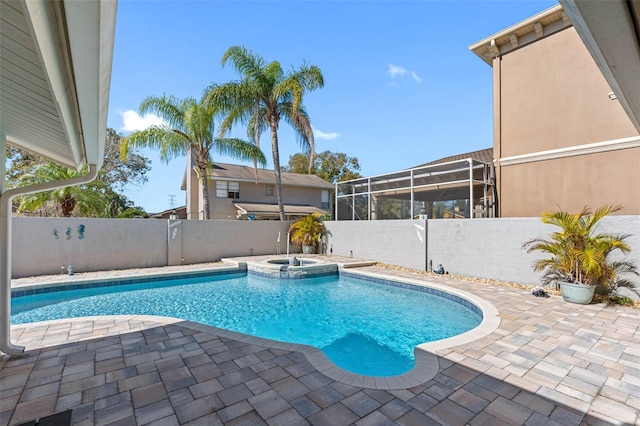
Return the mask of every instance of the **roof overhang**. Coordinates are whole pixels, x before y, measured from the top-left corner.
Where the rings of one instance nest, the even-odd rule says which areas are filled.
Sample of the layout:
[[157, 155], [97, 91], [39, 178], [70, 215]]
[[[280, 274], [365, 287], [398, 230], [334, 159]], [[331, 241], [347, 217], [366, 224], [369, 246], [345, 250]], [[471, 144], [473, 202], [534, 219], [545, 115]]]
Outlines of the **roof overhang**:
[[602, 1], [580, 0], [559, 0], [562, 6], [620, 103], [638, 131], [640, 132], [640, 0], [618, 0]]
[[493, 65], [493, 59], [541, 39], [571, 26], [572, 24], [560, 5], [555, 5], [527, 19], [517, 23], [503, 30], [469, 46], [469, 49], [489, 65]]
[[46, 0], [0, 0], [0, 33], [0, 94], [0, 129], [5, 135], [8, 143], [64, 165], [79, 169], [85, 164], [101, 165], [103, 160], [117, 7], [117, 1], [75, 0], [50, 1]]

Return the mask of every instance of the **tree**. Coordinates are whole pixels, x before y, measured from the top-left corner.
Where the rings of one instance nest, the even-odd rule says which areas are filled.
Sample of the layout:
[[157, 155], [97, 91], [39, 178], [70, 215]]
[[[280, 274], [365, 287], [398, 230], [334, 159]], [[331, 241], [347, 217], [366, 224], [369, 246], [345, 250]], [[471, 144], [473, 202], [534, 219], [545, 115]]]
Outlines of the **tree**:
[[[70, 186], [48, 191], [25, 195], [19, 198], [18, 212], [29, 211], [35, 211], [45, 207], [47, 203], [53, 202], [64, 217], [70, 217], [76, 207], [82, 216], [104, 216], [109, 202], [105, 185], [97, 180], [83, 185]], [[22, 175], [18, 181], [18, 186], [29, 186], [46, 182], [50, 182], [74, 178], [87, 173], [86, 168], [79, 172], [51, 162], [47, 162], [35, 168], [34, 172]]]
[[[124, 161], [120, 156], [120, 143], [123, 135], [108, 127], [105, 142], [105, 152], [102, 166], [96, 179], [111, 187], [116, 191], [122, 191], [127, 184], [142, 185], [148, 180], [146, 174], [150, 169], [151, 160], [133, 151], [129, 151]], [[15, 186], [22, 175], [32, 173], [39, 167], [47, 162], [40, 157], [14, 147], [7, 147], [7, 159], [12, 163], [7, 172], [7, 180], [10, 186]]]
[[148, 179], [146, 174], [150, 169], [151, 162], [148, 158], [133, 151], [128, 151], [126, 157], [122, 160], [120, 151], [121, 145], [121, 141], [125, 136], [108, 127], [105, 146], [105, 153], [102, 167], [97, 178], [118, 192], [124, 190], [125, 186], [132, 184], [137, 186], [146, 183]]
[[328, 233], [322, 219], [324, 213], [314, 213], [301, 217], [291, 224], [288, 231], [290, 235], [291, 242], [295, 244], [301, 245], [305, 254], [311, 254], [320, 242], [322, 237]]
[[309, 159], [307, 155], [303, 153], [295, 153], [289, 157], [288, 163], [280, 168], [283, 172], [303, 174], [315, 174], [316, 169], [314, 164], [309, 169]]
[[121, 156], [126, 156], [130, 147], [148, 147], [160, 150], [160, 159], [167, 162], [174, 157], [191, 154], [195, 163], [201, 182], [204, 206], [204, 219], [209, 219], [208, 172], [212, 163], [212, 151], [244, 160], [252, 159], [257, 161], [261, 164], [267, 164], [264, 155], [257, 146], [249, 142], [235, 138], [214, 138], [214, 123], [219, 111], [218, 107], [215, 102], [208, 98], [203, 97], [200, 101], [190, 97], [183, 99], [179, 99], [172, 96], [148, 97], [142, 101], [139, 110], [141, 114], [154, 113], [163, 119], [166, 124], [152, 126], [144, 130], [134, 132], [122, 140], [121, 147]]
[[6, 179], [8, 187], [15, 187], [19, 179], [23, 174], [32, 172], [35, 167], [44, 163], [44, 160], [35, 155], [12, 146], [7, 146], [6, 155], [6, 159], [10, 161], [10, 166], [6, 172]]
[[267, 64], [263, 58], [241, 46], [233, 46], [226, 51], [221, 62], [224, 67], [229, 61], [233, 68], [244, 77], [240, 80], [219, 85], [214, 83], [209, 87], [207, 97], [222, 108], [227, 115], [221, 124], [220, 135], [226, 134], [236, 122], [240, 122], [247, 125], [247, 134], [259, 146], [260, 135], [263, 131], [270, 130], [272, 152], [277, 196], [280, 219], [285, 221], [284, 204], [282, 190], [278, 138], [278, 128], [281, 120], [285, 120], [294, 128], [299, 142], [310, 158], [309, 169], [315, 155], [315, 145], [309, 117], [302, 103], [305, 94], [323, 86], [324, 80], [320, 69], [316, 66], [304, 64], [297, 70], [285, 72], [276, 60]]
[[127, 208], [117, 215], [117, 218], [134, 218], [139, 217], [148, 218], [149, 216], [145, 210], [139, 207], [131, 207]]
[[[120, 192], [129, 184], [143, 184], [147, 179], [146, 174], [150, 167], [150, 162], [147, 158], [132, 151], [128, 153], [126, 161], [121, 161], [119, 153], [121, 135], [108, 127], [105, 145], [105, 155], [102, 167], [94, 181], [83, 185], [19, 197], [15, 201], [19, 211], [39, 211], [41, 215], [56, 215], [71, 216], [77, 205], [80, 215], [96, 217], [115, 217], [126, 208], [132, 207], [133, 202]], [[76, 171], [47, 161], [30, 153], [14, 147], [7, 147], [7, 158], [11, 163], [7, 173], [8, 187], [15, 187], [70, 178], [84, 174]]]
[[586, 206], [578, 213], [570, 213], [563, 211], [542, 213], [542, 222], [560, 228], [548, 238], [538, 237], [525, 242], [522, 247], [529, 253], [537, 251], [550, 256], [533, 262], [534, 271], [543, 272], [542, 281], [545, 285], [559, 282], [580, 283], [588, 285], [599, 285], [616, 288], [621, 286], [633, 287], [632, 282], [622, 276], [624, 274], [638, 274], [636, 266], [633, 262], [618, 258], [614, 259], [612, 254], [619, 251], [621, 255], [629, 253], [631, 248], [625, 241], [631, 234], [596, 233], [599, 221], [609, 214], [620, 210], [621, 206], [604, 205], [593, 212]]
[[363, 177], [357, 172], [361, 169], [357, 158], [348, 156], [344, 153], [336, 152], [334, 153], [328, 150], [317, 154], [314, 160], [310, 172], [307, 167], [309, 160], [307, 155], [301, 153], [297, 153], [289, 157], [289, 163], [281, 168], [285, 172], [307, 174], [307, 173], [316, 175], [329, 182], [334, 183], [360, 178]]

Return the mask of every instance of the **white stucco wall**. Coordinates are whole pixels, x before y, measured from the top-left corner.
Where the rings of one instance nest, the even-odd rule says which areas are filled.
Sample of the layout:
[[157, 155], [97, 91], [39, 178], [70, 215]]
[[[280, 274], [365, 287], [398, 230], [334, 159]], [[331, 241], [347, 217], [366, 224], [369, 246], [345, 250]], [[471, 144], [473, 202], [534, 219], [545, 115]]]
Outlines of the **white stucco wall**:
[[328, 240], [327, 252], [336, 255], [373, 260], [414, 269], [425, 270], [426, 266], [426, 221], [422, 220], [409, 221], [401, 220], [386, 220], [382, 221], [335, 221], [325, 222], [330, 233]]
[[[278, 233], [280, 231], [282, 252], [286, 251], [286, 233], [290, 222], [268, 221], [175, 221], [147, 219], [27, 218], [17, 217], [12, 219], [12, 278], [60, 273], [62, 265], [72, 265], [75, 271], [82, 272], [199, 263], [217, 261], [222, 257], [254, 255], [276, 253]], [[84, 238], [80, 238], [78, 227], [84, 225]]]
[[433, 261], [434, 269], [439, 263], [451, 274], [495, 279], [533, 284], [538, 284], [540, 275], [532, 271], [531, 264], [539, 255], [526, 253], [522, 248], [523, 243], [535, 237], [548, 235], [552, 227], [545, 225], [537, 218], [503, 218], [499, 219], [455, 220], [429, 220], [429, 246], [428, 257]]
[[217, 220], [213, 221], [185, 221], [183, 229], [182, 252], [186, 263], [199, 263], [216, 261], [223, 257], [275, 254], [277, 250], [278, 233], [281, 232], [281, 248], [283, 253], [286, 249], [286, 236], [289, 222], [271, 221], [248, 221], [226, 220]]
[[[167, 265], [167, 220], [129, 219], [25, 218], [12, 218], [12, 277], [21, 277], [35, 275], [60, 273], [60, 265], [72, 265], [76, 271], [106, 270], [139, 267], [150, 267]], [[84, 238], [80, 239], [78, 229], [80, 225], [84, 225]], [[69, 228], [69, 237], [65, 234]], [[53, 231], [58, 233], [57, 239]]]
[[[240, 221], [214, 220], [210, 221], [130, 219], [12, 218], [12, 276], [16, 278], [36, 275], [61, 273], [61, 265], [72, 265], [77, 272], [198, 263], [216, 261], [223, 257], [276, 254], [278, 233], [281, 238], [280, 253], [286, 253], [286, 239], [289, 222], [271, 221]], [[444, 220], [328, 221], [327, 254], [366, 259], [426, 271], [431, 260], [434, 268], [441, 263], [450, 274], [455, 274], [532, 284], [538, 284], [540, 275], [532, 271], [531, 264], [539, 255], [526, 253], [521, 247], [524, 242], [538, 236], [547, 237], [555, 228], [541, 222], [539, 218], [499, 218], [501, 219]], [[627, 257], [640, 265], [640, 216], [610, 216], [602, 220], [597, 232], [632, 234], [627, 240], [633, 252]], [[80, 239], [79, 225], [84, 225], [84, 238]], [[291, 246], [292, 253], [299, 248]]]
[[[536, 253], [528, 254], [522, 247], [523, 243], [538, 236], [548, 237], [555, 227], [541, 223], [540, 218], [498, 218], [494, 219], [408, 221], [349, 221], [327, 222], [328, 227], [332, 234], [329, 241], [333, 246], [333, 254], [348, 256], [353, 252], [353, 256], [426, 271], [431, 260], [434, 270], [439, 263], [451, 274], [485, 278], [529, 284], [539, 284], [541, 274], [533, 272], [531, 264], [542, 255]], [[627, 256], [640, 267], [640, 216], [609, 216], [601, 221], [598, 232], [632, 234], [626, 241], [633, 251]], [[417, 233], [419, 226], [425, 226], [426, 244], [420, 243]]]

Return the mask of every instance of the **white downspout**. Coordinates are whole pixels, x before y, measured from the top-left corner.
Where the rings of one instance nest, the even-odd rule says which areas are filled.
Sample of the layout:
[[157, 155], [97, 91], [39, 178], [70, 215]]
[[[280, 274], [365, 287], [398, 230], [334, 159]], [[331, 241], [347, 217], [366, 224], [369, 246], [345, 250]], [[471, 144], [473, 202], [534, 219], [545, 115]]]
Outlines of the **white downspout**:
[[[89, 174], [65, 180], [50, 182], [24, 187], [10, 189], [0, 194], [0, 237], [0, 272], [0, 351], [10, 355], [18, 355], [23, 353], [24, 347], [13, 345], [10, 338], [11, 294], [11, 244], [12, 240], [11, 233], [11, 200], [16, 196], [34, 193], [87, 183], [95, 179], [99, 170], [98, 165], [89, 165]], [[4, 162], [4, 149], [0, 157]]]

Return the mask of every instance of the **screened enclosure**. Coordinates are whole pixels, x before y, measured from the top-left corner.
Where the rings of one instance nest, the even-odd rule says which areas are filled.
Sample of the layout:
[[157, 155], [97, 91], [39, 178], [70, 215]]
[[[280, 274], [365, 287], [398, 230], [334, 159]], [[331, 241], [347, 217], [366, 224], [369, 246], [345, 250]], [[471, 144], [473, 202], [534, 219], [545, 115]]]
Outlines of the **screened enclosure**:
[[451, 218], [478, 218], [495, 217], [495, 199], [493, 170], [492, 165], [469, 158], [450, 162], [423, 166], [373, 177], [363, 178], [336, 183], [335, 220], [378, 220], [424, 218], [432, 219]]

